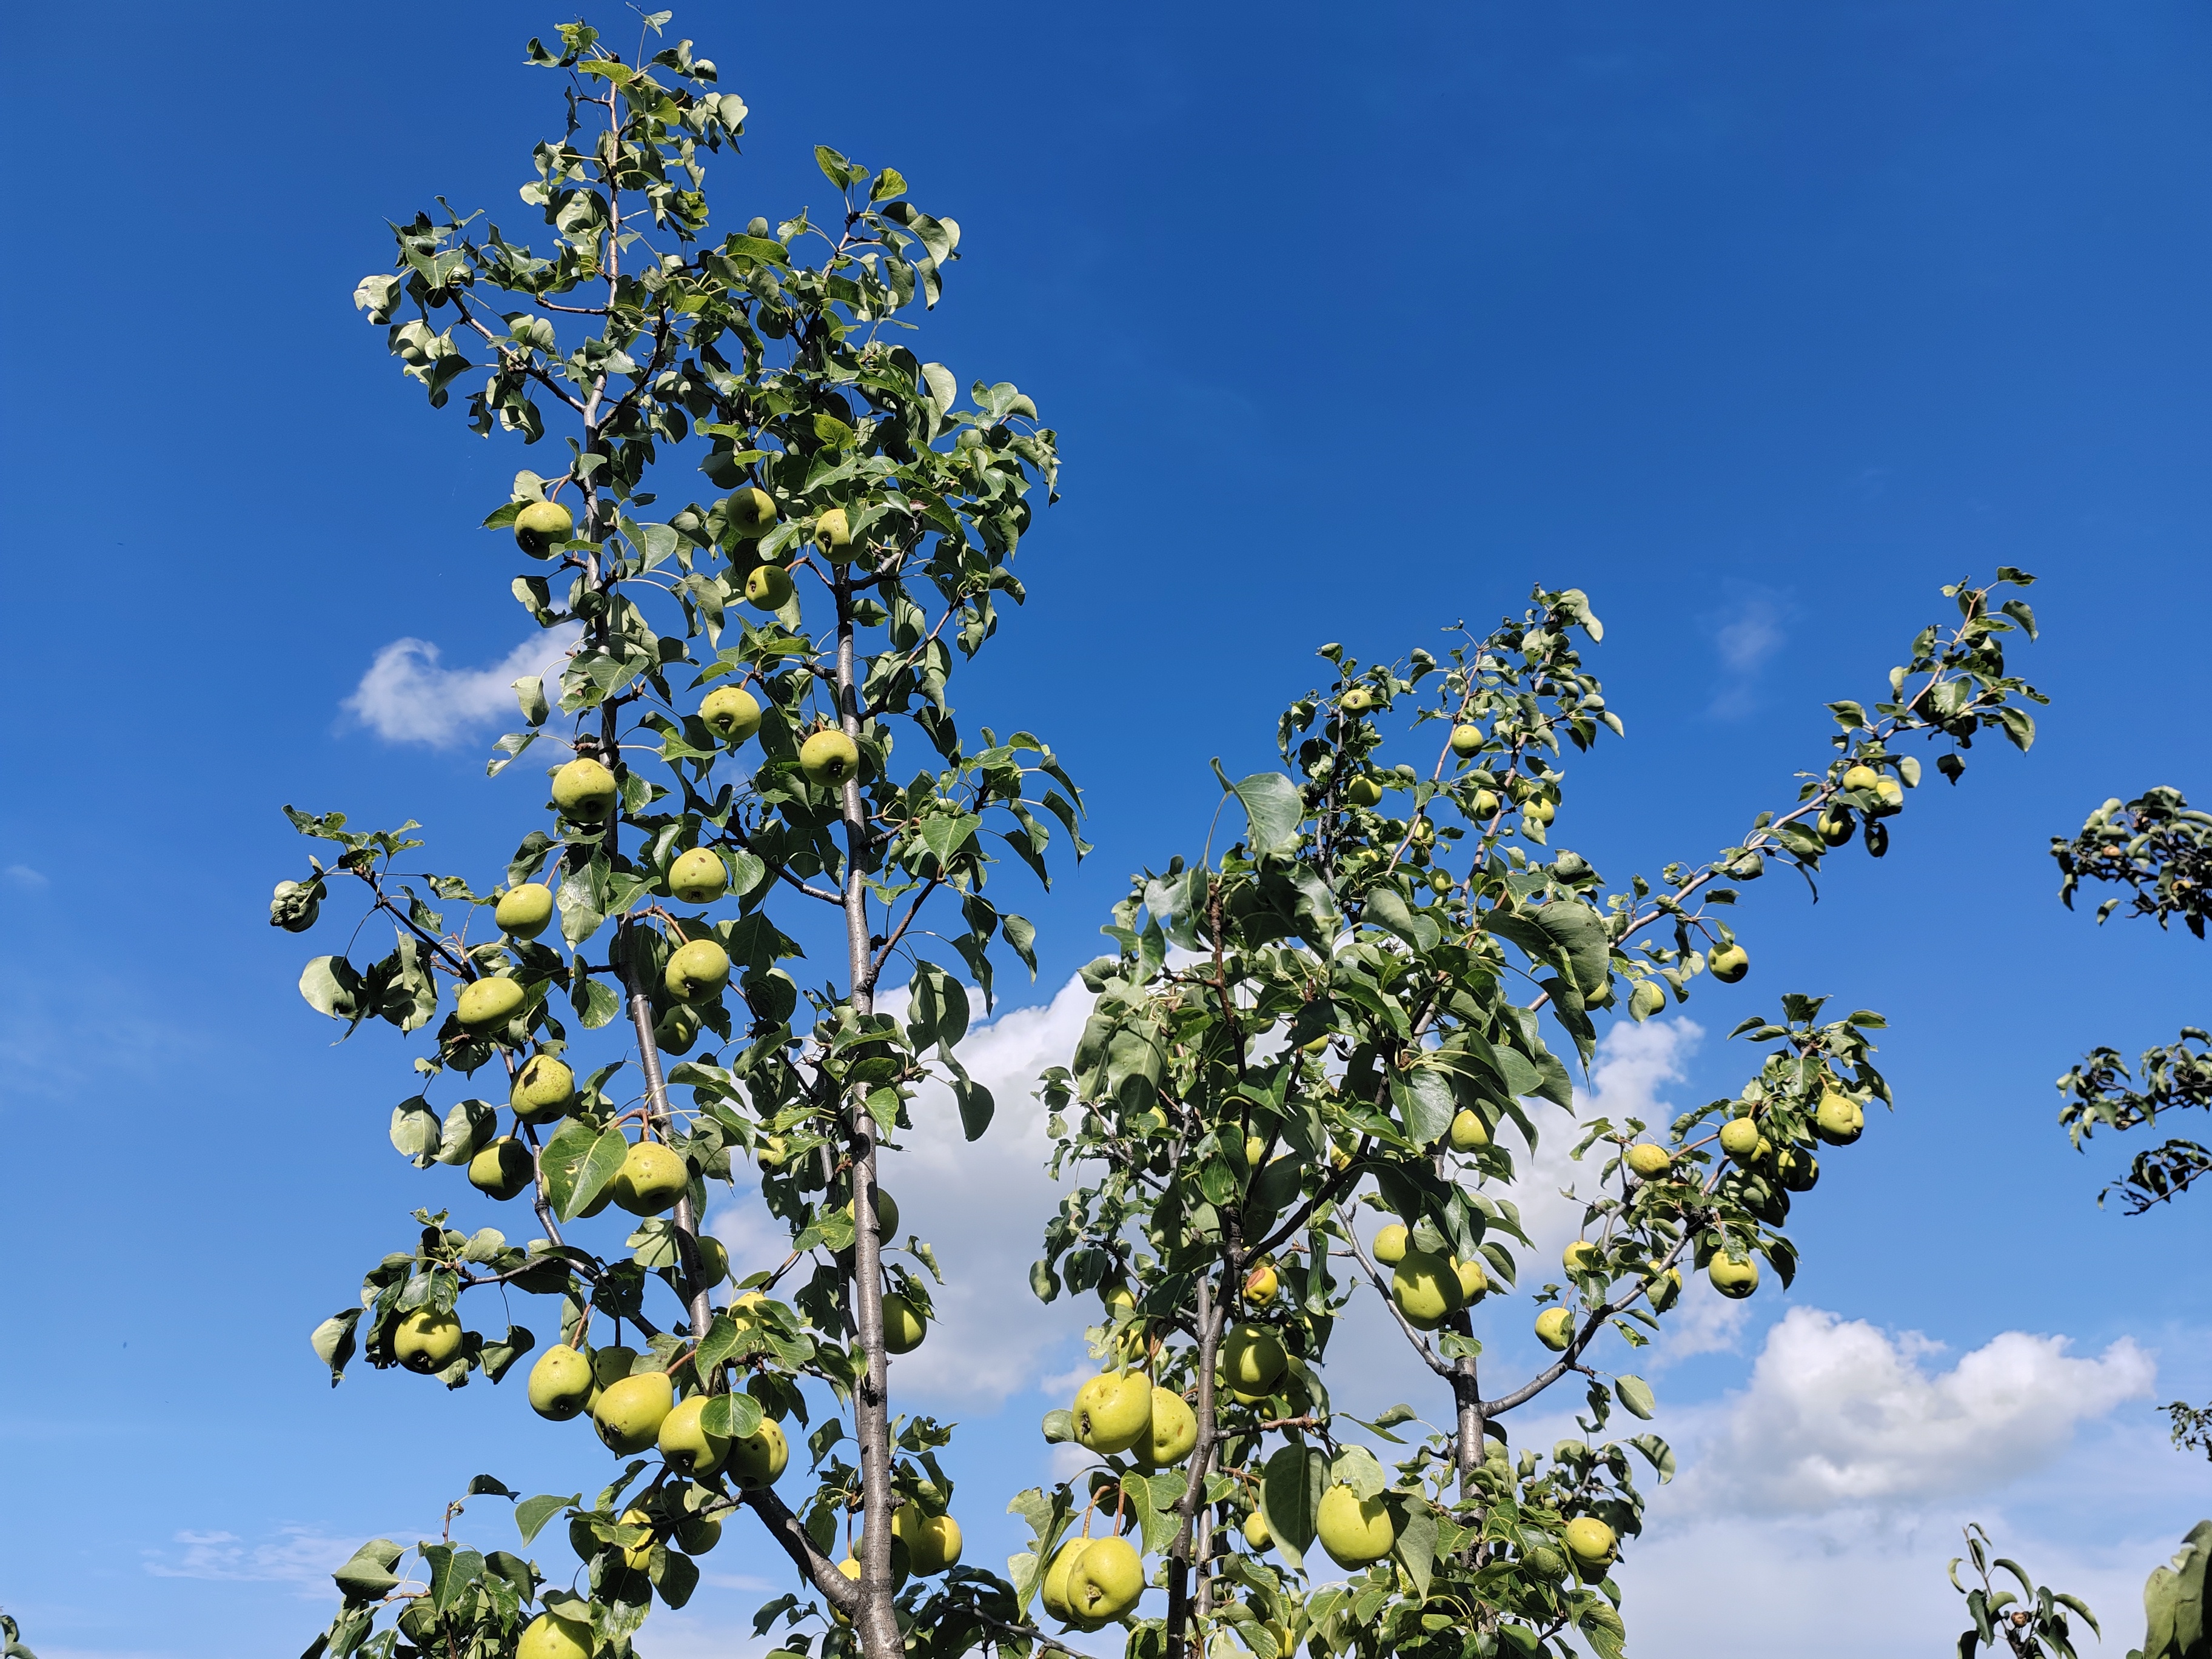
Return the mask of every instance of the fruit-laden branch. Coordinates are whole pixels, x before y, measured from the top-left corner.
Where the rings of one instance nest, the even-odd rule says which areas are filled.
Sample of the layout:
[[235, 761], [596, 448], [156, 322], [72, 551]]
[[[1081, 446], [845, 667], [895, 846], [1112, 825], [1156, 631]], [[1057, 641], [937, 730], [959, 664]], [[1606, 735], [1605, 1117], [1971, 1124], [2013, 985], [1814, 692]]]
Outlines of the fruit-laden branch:
[[[2081, 882], [2089, 880], [2128, 887], [2131, 915], [2151, 916], [2163, 928], [2177, 915], [2197, 939], [2204, 939], [2208, 912], [2212, 910], [2212, 814], [2191, 809], [2179, 790], [2160, 786], [2124, 804], [2115, 797], [2100, 805], [2071, 841], [2053, 836], [2050, 851], [2062, 870], [2061, 897], [2069, 908]], [[2123, 899], [2116, 896], [2099, 905], [2098, 921], [2106, 921]]]

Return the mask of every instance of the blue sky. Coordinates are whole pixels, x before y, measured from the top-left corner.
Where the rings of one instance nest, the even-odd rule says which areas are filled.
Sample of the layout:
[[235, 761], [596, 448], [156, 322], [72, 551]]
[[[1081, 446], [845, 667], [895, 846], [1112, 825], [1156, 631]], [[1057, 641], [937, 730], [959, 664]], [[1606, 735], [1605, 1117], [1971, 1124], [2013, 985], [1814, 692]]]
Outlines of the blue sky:
[[[1799, 1211], [1808, 1267], [1652, 1368], [1686, 1462], [1625, 1583], [1642, 1654], [1767, 1652], [1777, 1618], [1807, 1653], [1952, 1636], [1941, 1565], [1962, 1521], [2003, 1524], [2031, 1565], [2089, 1593], [2126, 1649], [2142, 1575], [2212, 1499], [2206, 1468], [2164, 1451], [2153, 1402], [2211, 1396], [2204, 1206], [2131, 1221], [2093, 1203], [2118, 1152], [2067, 1150], [2050, 1081], [2096, 1041], [2133, 1051], [2212, 1012], [2207, 946], [2060, 908], [2045, 845], [2103, 799], [2164, 781], [2207, 798], [2207, 401], [2212, 23], [2199, 7], [1537, 5], [1021, 8], [687, 9], [676, 20], [751, 106], [746, 156], [711, 171], [723, 225], [828, 201], [811, 145], [896, 167], [965, 234], [924, 355], [1028, 391], [1063, 438], [1064, 495], [1022, 549], [1030, 600], [960, 688], [969, 720], [1046, 734], [1089, 792], [1096, 855], [1031, 913], [1042, 968], [988, 1049], [1006, 1111], [982, 1148], [893, 1180], [980, 1302], [948, 1322], [915, 1396], [959, 1415], [971, 1558], [1003, 1556], [1002, 1497], [1049, 1471], [1033, 1425], [1079, 1358], [1065, 1320], [1001, 1317], [1050, 1198], [1020, 1130], [1026, 1079], [1073, 1039], [1074, 1005], [1050, 1006], [1130, 869], [1195, 846], [1218, 797], [1208, 763], [1264, 764], [1279, 706], [1315, 683], [1318, 641], [1386, 658], [1519, 605], [1534, 581], [1585, 587], [1609, 631], [1591, 660], [1630, 738], [1571, 763], [1557, 839], [1613, 875], [1709, 854], [1825, 757], [1826, 700], [1872, 696], [1948, 580], [2007, 562], [2035, 571], [2045, 636], [2021, 661], [2053, 702], [2032, 756], [1980, 745], [1961, 787], [1921, 790], [1884, 865], [1840, 860], [1815, 906], [1776, 879], [1742, 913], [1754, 974], [1606, 1050], [1608, 1104], [1733, 1093], [1747, 1066], [1721, 1034], [1790, 988], [1887, 1012], [1882, 1061], [1901, 1101]], [[519, 62], [554, 13], [398, 3], [379, 9], [82, 4], [18, 20], [18, 130], [43, 162], [17, 177], [18, 255], [2, 272], [16, 389], [6, 404], [11, 675], [21, 691], [0, 795], [0, 1130], [7, 1142], [0, 1597], [44, 1657], [290, 1650], [322, 1622], [330, 1561], [374, 1532], [414, 1537], [480, 1468], [529, 1490], [574, 1490], [604, 1466], [496, 1391], [362, 1371], [332, 1393], [305, 1346], [428, 1190], [383, 1139], [406, 1063], [374, 1033], [338, 1049], [292, 990], [303, 945], [264, 925], [269, 886], [298, 866], [282, 804], [428, 823], [442, 864], [489, 872], [537, 806], [532, 779], [482, 775], [525, 620], [505, 595], [511, 557], [472, 527], [528, 455], [425, 410], [349, 302], [401, 219], [439, 193], [522, 232], [528, 144], [558, 128], [556, 83]], [[654, 1659], [706, 1650], [749, 1592], [714, 1578], [690, 1614], [648, 1627]], [[435, 647], [386, 691], [348, 712], [379, 653], [407, 638]], [[1814, 1443], [1839, 1473], [1834, 1490], [1774, 1478], [1778, 1447]], [[714, 1561], [724, 1580], [778, 1571], [750, 1540]]]

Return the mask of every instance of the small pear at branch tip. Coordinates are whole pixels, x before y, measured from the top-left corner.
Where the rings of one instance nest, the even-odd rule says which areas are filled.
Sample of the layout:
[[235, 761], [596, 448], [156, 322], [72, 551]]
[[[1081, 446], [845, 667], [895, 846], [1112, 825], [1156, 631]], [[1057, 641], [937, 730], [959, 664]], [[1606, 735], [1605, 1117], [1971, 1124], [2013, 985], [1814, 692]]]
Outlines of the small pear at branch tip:
[[697, 713], [702, 723], [724, 743], [734, 746], [755, 736], [761, 724], [762, 712], [759, 703], [748, 691], [735, 686], [721, 686], [711, 691], [702, 702]]
[[554, 804], [564, 815], [581, 822], [596, 823], [606, 817], [619, 799], [619, 787], [614, 774], [599, 760], [587, 756], [574, 759], [555, 770], [550, 788]]
[[574, 520], [568, 507], [556, 501], [537, 501], [523, 503], [512, 525], [518, 544], [532, 556], [544, 557], [555, 545], [572, 539]]
[[692, 939], [671, 953], [664, 975], [664, 986], [670, 996], [686, 1003], [702, 1001], [718, 994], [727, 982], [731, 969], [730, 957], [719, 942], [711, 939]]
[[684, 903], [702, 905], [714, 902], [723, 896], [728, 887], [728, 870], [719, 854], [708, 848], [696, 848], [681, 854], [670, 867], [669, 884], [672, 895]]
[[683, 1158], [658, 1140], [646, 1139], [633, 1144], [608, 1185], [616, 1205], [638, 1217], [656, 1215], [673, 1206], [689, 1188], [690, 1167]]
[[850, 736], [832, 727], [813, 732], [799, 748], [799, 767], [811, 781], [823, 787], [839, 787], [857, 773], [860, 759], [858, 747]]
[[442, 1370], [459, 1352], [465, 1333], [454, 1313], [419, 1308], [404, 1316], [394, 1328], [392, 1341], [393, 1355], [405, 1369], [423, 1374]]
[[519, 981], [505, 977], [486, 977], [471, 981], [462, 988], [456, 1000], [456, 1016], [464, 1029], [472, 1033], [482, 1033], [506, 1025], [521, 1008], [526, 1000], [526, 989]]
[[555, 911], [555, 899], [551, 889], [544, 884], [528, 883], [515, 886], [500, 896], [495, 908], [494, 923], [507, 935], [523, 941], [535, 939], [546, 929]]
[[1541, 1310], [1534, 1322], [1534, 1334], [1543, 1346], [1555, 1352], [1562, 1352], [1571, 1345], [1574, 1332], [1574, 1316], [1571, 1310], [1554, 1305]]

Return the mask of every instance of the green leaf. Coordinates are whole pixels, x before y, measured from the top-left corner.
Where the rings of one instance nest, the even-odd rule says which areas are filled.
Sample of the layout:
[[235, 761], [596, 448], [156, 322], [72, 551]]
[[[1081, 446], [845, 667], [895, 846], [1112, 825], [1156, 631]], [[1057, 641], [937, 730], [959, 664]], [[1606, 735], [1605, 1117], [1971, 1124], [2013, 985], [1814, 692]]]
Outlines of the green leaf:
[[376, 1599], [399, 1583], [395, 1566], [404, 1552], [402, 1547], [387, 1539], [378, 1538], [363, 1544], [331, 1577], [349, 1601]]
[[1410, 1070], [1393, 1070], [1389, 1079], [1393, 1100], [1413, 1141], [1421, 1146], [1430, 1146], [1448, 1133], [1458, 1108], [1448, 1076], [1438, 1067], [1418, 1064]]
[[562, 1220], [574, 1219], [595, 1200], [621, 1167], [630, 1144], [620, 1128], [611, 1127], [599, 1133], [575, 1170], [567, 1205], [558, 1212]]
[[1595, 991], [1607, 977], [1610, 945], [1604, 922], [1595, 909], [1576, 900], [1555, 899], [1527, 914], [1539, 928], [1566, 952], [1577, 988], [1585, 994]]
[[357, 973], [343, 957], [326, 956], [313, 958], [306, 964], [299, 981], [300, 993], [313, 1008], [330, 1018], [354, 1019], [361, 1013], [356, 1002], [362, 985]]
[[1437, 1515], [1424, 1499], [1402, 1494], [1392, 1494], [1393, 1507], [1401, 1511], [1393, 1550], [1412, 1579], [1416, 1596], [1426, 1598], [1433, 1565], [1437, 1534]]
[[1284, 1559], [1294, 1570], [1304, 1571], [1304, 1555], [1315, 1542], [1318, 1506], [1328, 1483], [1328, 1464], [1318, 1448], [1285, 1445], [1271, 1455], [1263, 1471], [1260, 1500], [1261, 1511]]
[[310, 1335], [311, 1345], [317, 1355], [331, 1370], [333, 1388], [340, 1382], [343, 1370], [356, 1349], [354, 1332], [364, 1310], [357, 1307], [343, 1310], [321, 1322]]
[[701, 1427], [709, 1434], [723, 1435], [733, 1440], [747, 1438], [758, 1431], [764, 1415], [759, 1401], [750, 1395], [725, 1393], [713, 1396], [701, 1412]]
[[562, 1497], [548, 1494], [542, 1494], [518, 1502], [515, 1510], [515, 1520], [522, 1541], [526, 1545], [532, 1541], [553, 1515], [580, 1501], [580, 1493]]
[[1351, 1486], [1355, 1493], [1363, 1499], [1377, 1496], [1388, 1487], [1388, 1477], [1373, 1454], [1363, 1447], [1347, 1447], [1340, 1452], [1329, 1470], [1330, 1480]]
[[1624, 1407], [1639, 1419], [1648, 1420], [1654, 1416], [1656, 1403], [1652, 1391], [1644, 1380], [1632, 1375], [1616, 1377], [1614, 1391]]
[[686, 1555], [672, 1548], [656, 1548], [653, 1553], [649, 1577], [661, 1600], [672, 1609], [684, 1606], [697, 1586], [700, 1576], [698, 1566]]
[[1285, 855], [1297, 851], [1305, 809], [1298, 789], [1289, 777], [1273, 772], [1258, 773], [1230, 785], [1217, 760], [1213, 765], [1225, 788], [1234, 794], [1248, 813], [1248, 848], [1255, 860], [1271, 855]]

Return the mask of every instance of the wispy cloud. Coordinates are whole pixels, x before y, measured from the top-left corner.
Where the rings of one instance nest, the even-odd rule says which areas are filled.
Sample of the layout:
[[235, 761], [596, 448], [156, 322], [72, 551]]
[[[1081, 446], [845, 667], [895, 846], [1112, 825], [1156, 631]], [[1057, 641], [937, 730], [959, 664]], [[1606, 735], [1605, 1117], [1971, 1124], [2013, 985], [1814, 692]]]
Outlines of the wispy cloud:
[[27, 866], [21, 864], [10, 864], [0, 871], [11, 883], [23, 889], [34, 891], [46, 890], [50, 884], [48, 878], [41, 872]]
[[282, 1527], [274, 1536], [251, 1542], [227, 1531], [179, 1531], [172, 1538], [176, 1549], [147, 1550], [143, 1557], [145, 1572], [158, 1577], [236, 1583], [289, 1583], [314, 1587], [319, 1592], [330, 1587], [330, 1575], [352, 1555], [362, 1540], [338, 1540], [306, 1526]]
[[1761, 670], [1786, 644], [1790, 607], [1784, 597], [1765, 589], [1751, 589], [1736, 597], [1726, 610], [1708, 619], [1708, 627], [1723, 678], [1709, 707], [1709, 713], [1718, 719], [1736, 719], [1748, 713], [1753, 706], [1755, 683]]
[[580, 630], [577, 624], [565, 624], [522, 641], [497, 663], [477, 670], [442, 666], [438, 646], [411, 636], [397, 640], [381, 648], [343, 708], [386, 741], [448, 747], [462, 741], [498, 714], [517, 712], [512, 682], [528, 675], [549, 676], [573, 647]]

